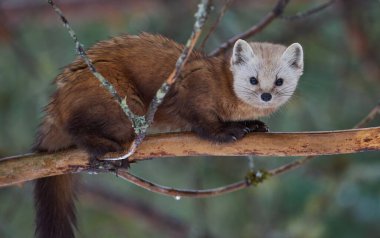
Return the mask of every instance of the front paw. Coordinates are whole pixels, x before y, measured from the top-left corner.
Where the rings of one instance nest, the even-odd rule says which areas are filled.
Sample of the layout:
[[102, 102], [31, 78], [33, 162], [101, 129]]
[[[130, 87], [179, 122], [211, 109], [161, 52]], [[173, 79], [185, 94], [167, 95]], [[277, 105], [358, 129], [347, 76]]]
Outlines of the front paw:
[[269, 132], [269, 127], [263, 122], [258, 120], [255, 120], [251, 121], [245, 121], [244, 124], [246, 126], [249, 128], [249, 132]]
[[246, 134], [250, 132], [250, 129], [246, 126], [239, 124], [233, 124], [219, 130], [218, 132], [214, 133], [213, 134], [212, 139], [218, 142], [224, 143], [233, 142], [238, 140], [245, 136]]

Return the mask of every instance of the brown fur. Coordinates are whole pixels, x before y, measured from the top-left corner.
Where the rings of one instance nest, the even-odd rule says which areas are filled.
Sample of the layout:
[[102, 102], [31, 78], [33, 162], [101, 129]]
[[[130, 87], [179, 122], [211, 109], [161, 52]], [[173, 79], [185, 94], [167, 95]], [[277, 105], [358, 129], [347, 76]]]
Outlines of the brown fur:
[[[46, 110], [46, 116], [40, 128], [35, 147], [39, 151], [54, 151], [72, 146], [78, 146], [88, 151], [92, 157], [97, 157], [107, 152], [120, 150], [122, 144], [131, 141], [134, 135], [130, 122], [117, 103], [92, 74], [80, 58], [65, 68], [55, 81], [58, 88]], [[218, 142], [229, 142], [241, 138], [249, 131], [255, 130], [264, 124], [253, 120], [269, 112], [249, 106], [236, 97], [232, 88], [232, 75], [229, 69], [229, 62], [222, 57], [208, 58], [199, 52], [193, 52], [180, 76], [180, 80], [171, 89], [157, 112], [153, 126], [173, 129], [189, 129], [197, 133], [202, 137]], [[100, 42], [91, 48], [88, 53], [96, 68], [115, 88], [122, 97], [127, 96], [127, 103], [134, 113], [143, 115], [156, 92], [172, 71], [184, 46], [158, 35], [142, 34], [138, 36], [123, 36]], [[59, 177], [41, 179], [36, 185], [37, 221], [37, 237], [62, 237], [52, 233], [60, 229], [53, 228], [55, 223], [71, 224], [64, 227], [69, 237], [75, 224], [74, 210], [71, 199], [55, 200], [60, 198], [52, 193], [65, 193], [72, 197], [73, 193], [64, 190], [72, 189], [71, 180], [63, 180], [68, 183], [61, 183]], [[53, 206], [61, 206], [69, 209], [57, 208], [55, 213], [47, 210]], [[45, 197], [44, 190], [51, 191]]]
[[74, 238], [74, 228], [76, 224], [75, 209], [74, 204], [76, 187], [75, 178], [71, 175], [60, 175], [62, 176], [57, 176], [39, 179], [36, 184], [35, 191], [36, 220], [37, 225], [36, 232], [37, 237], [42, 238]]

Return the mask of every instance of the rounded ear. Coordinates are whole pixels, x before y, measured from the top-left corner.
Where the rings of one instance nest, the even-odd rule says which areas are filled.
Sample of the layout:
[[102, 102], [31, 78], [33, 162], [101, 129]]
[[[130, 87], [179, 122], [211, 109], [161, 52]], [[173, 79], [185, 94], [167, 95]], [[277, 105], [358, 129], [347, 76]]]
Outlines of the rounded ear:
[[302, 46], [298, 43], [293, 43], [286, 49], [281, 57], [288, 65], [289, 66], [295, 69], [300, 70], [302, 71], [304, 66], [303, 59], [303, 51]]
[[250, 45], [245, 41], [241, 39], [240, 39], [236, 41], [233, 48], [233, 52], [231, 58], [231, 65], [235, 65], [247, 63], [250, 59], [254, 58], [254, 54], [252, 49]]

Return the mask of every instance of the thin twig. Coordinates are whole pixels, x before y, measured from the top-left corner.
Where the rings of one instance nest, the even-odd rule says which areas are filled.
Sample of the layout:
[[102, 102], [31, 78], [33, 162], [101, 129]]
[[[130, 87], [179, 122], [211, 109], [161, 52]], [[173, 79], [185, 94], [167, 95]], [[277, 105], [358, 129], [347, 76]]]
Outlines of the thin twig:
[[132, 124], [136, 134], [140, 133], [141, 130], [145, 130], [146, 125], [144, 116], [139, 116], [133, 113], [129, 108], [126, 102], [126, 98], [123, 99], [117, 92], [113, 85], [107, 81], [104, 76], [97, 71], [91, 60], [88, 56], [84, 48], [83, 44], [80, 43], [76, 34], [74, 30], [72, 29], [63, 13], [56, 5], [52, 0], [48, 0], [48, 2], [53, 8], [60, 18], [64, 26], [68, 31], [70, 35], [74, 41], [76, 50], [79, 55], [84, 61], [87, 65], [92, 74], [97, 78], [103, 87], [109, 91], [116, 101], [117, 101], [124, 112], [130, 120]]
[[292, 162], [281, 166], [277, 168], [273, 169], [270, 171], [269, 172], [271, 176], [278, 175], [300, 167], [309, 161], [317, 157], [318, 156], [308, 156], [303, 158]]
[[[117, 176], [122, 178], [142, 188], [149, 190], [149, 191], [172, 197], [179, 199], [182, 197], [203, 198], [205, 197], [218, 196], [237, 191], [248, 187], [252, 185], [256, 185], [263, 182], [265, 180], [270, 177], [284, 173], [300, 167], [311, 160], [319, 156], [308, 156], [303, 158], [268, 171], [250, 171], [244, 180], [240, 181], [236, 183], [216, 188], [210, 189], [200, 190], [178, 189], [164, 186], [153, 183], [133, 175], [127, 171], [123, 169], [118, 170], [116, 173]], [[354, 128], [360, 128], [374, 119], [380, 112], [380, 102], [371, 110], [369, 114], [360, 121]]]
[[200, 51], [203, 51], [207, 42], [209, 38], [215, 31], [223, 17], [228, 8], [230, 7], [234, 0], [226, 0], [217, 18], [213, 24], [199, 47]]
[[323, 3], [317, 6], [303, 12], [299, 12], [294, 15], [290, 16], [285, 16], [283, 15], [279, 17], [284, 20], [288, 20], [292, 21], [293, 20], [297, 20], [308, 17], [315, 14], [320, 12], [326, 9], [335, 3], [335, 0], [330, 0], [330, 1]]
[[198, 4], [198, 10], [195, 15], [196, 20], [195, 21], [192, 32], [182, 52], [177, 61], [174, 69], [167, 79], [158, 90], [155, 95], [150, 104], [147, 112], [145, 116], [146, 122], [146, 128], [138, 134], [131, 144], [129, 149], [127, 153], [121, 157], [111, 158], [107, 158], [104, 160], [122, 160], [127, 159], [134, 153], [145, 137], [146, 133], [148, 127], [152, 124], [154, 116], [158, 108], [161, 104], [164, 98], [170, 89], [171, 85], [175, 83], [193, 50], [196, 43], [200, 35], [205, 22], [207, 19], [211, 4], [211, 0], [201, 0], [200, 4]]
[[356, 124], [354, 128], [364, 128], [367, 124], [373, 120], [374, 120], [375, 117], [380, 114], [380, 102], [378, 102], [378, 104], [371, 110], [369, 114], [365, 117], [357, 124]]
[[179, 189], [164, 186], [153, 183], [133, 175], [124, 169], [120, 169], [116, 174], [117, 176], [122, 178], [140, 187], [150, 191], [164, 195], [173, 197], [178, 200], [182, 197], [186, 197], [201, 198], [221, 195], [224, 194], [240, 190], [251, 185], [245, 181], [241, 181], [233, 184], [212, 189], [199, 190]]
[[288, 16], [280, 16], [280, 18], [284, 20], [288, 20], [292, 21], [293, 20], [297, 20], [305, 18], [320, 12], [326, 9], [332, 5], [335, 1], [336, 0], [331, 0], [327, 2], [326, 2], [308, 10], [304, 12], [300, 12], [295, 14], [296, 15]]
[[290, 0], [278, 0], [277, 4], [275, 6], [272, 10], [272, 11], [265, 15], [259, 22], [243, 33], [234, 36], [225, 42], [223, 43], [216, 49], [209, 54], [209, 56], [217, 56], [224, 53], [239, 39], [246, 39], [253, 36], [261, 31], [275, 19], [280, 16], [281, 16], [285, 8]]

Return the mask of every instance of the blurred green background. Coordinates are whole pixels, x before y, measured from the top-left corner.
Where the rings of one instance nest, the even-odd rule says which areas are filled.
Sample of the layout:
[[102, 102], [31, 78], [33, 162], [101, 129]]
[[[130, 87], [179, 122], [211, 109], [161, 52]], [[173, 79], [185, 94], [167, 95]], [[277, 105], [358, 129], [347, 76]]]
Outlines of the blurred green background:
[[[380, 152], [350, 155], [323, 156], [297, 170], [270, 179], [256, 187], [215, 198], [177, 200], [146, 191], [110, 175], [83, 175], [82, 180], [87, 189], [78, 197], [79, 237], [266, 237], [270, 238], [307, 237], [380, 237]], [[266, 41], [287, 44], [298, 42], [303, 45], [305, 53], [305, 73], [294, 98], [278, 112], [266, 119], [272, 131], [304, 131], [346, 129], [360, 121], [380, 100], [380, 45], [380, 2], [376, 0], [338, 1], [325, 11], [300, 20], [290, 21], [277, 19], [262, 32], [254, 37], [252, 41]], [[27, 152], [32, 143], [34, 134], [43, 114], [42, 110], [54, 88], [51, 82], [61, 69], [75, 58], [74, 44], [58, 18], [45, 1], [1, 0], [0, 8], [0, 157]], [[123, 33], [137, 34], [141, 32], [159, 33], [180, 42], [185, 42], [190, 33], [197, 1], [180, 0], [172, 1], [73, 0], [69, 1], [58, 1], [81, 41], [88, 47], [98, 41]], [[207, 188], [219, 186], [241, 180], [249, 169], [247, 159], [241, 157], [229, 158], [164, 159], [141, 162], [132, 166], [131, 172], [158, 183], [181, 188]], [[33, 181], [17, 186], [0, 189], [0, 238], [33, 237], [34, 221], [32, 194]], [[206, 50], [210, 51], [230, 37], [247, 29], [259, 21], [274, 5], [276, 1], [255, 1], [241, 0], [234, 3], [226, 14], [216, 32], [208, 42]], [[254, 158], [255, 168], [269, 169], [294, 160], [294, 158]], [[325, 2], [294, 0], [287, 7], [284, 15], [291, 15]], [[215, 0], [215, 8], [207, 24], [206, 32], [224, 2]], [[379, 125], [380, 121], [377, 117], [369, 126]]]

